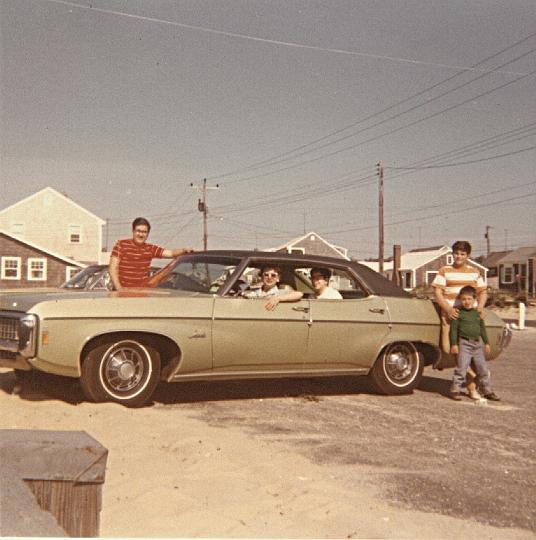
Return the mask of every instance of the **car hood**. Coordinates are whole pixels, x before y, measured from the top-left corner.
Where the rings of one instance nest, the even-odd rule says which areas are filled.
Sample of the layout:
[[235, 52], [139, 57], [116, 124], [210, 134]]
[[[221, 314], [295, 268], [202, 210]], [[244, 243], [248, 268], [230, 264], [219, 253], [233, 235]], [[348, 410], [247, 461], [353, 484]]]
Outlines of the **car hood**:
[[88, 299], [133, 298], [146, 298], [178, 296], [190, 297], [195, 296], [200, 296], [201, 293], [164, 289], [143, 288], [120, 291], [82, 291], [76, 292], [72, 290], [63, 289], [50, 292], [12, 292], [0, 295], [0, 310], [18, 311], [23, 312], [29, 311], [38, 304], [46, 302], [54, 302], [78, 299]]

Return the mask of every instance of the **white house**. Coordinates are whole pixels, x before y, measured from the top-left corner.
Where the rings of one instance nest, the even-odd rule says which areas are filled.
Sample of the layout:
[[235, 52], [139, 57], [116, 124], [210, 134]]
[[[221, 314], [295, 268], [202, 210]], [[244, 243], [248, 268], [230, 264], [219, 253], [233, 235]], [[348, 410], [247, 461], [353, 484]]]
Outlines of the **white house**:
[[0, 211], [0, 228], [14, 237], [27, 242], [37, 245], [46, 250], [59, 254], [63, 257], [85, 263], [99, 262], [102, 247], [103, 229], [105, 221], [81, 206], [67, 196], [50, 187], [47, 187], [35, 193]]

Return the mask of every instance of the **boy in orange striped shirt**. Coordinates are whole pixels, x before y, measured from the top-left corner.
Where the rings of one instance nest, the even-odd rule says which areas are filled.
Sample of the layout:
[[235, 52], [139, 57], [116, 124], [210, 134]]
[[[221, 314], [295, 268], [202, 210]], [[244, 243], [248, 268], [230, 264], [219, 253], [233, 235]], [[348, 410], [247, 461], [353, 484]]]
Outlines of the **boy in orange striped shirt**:
[[[453, 264], [441, 267], [432, 284], [436, 299], [441, 309], [441, 343], [443, 354], [450, 354], [450, 344], [449, 340], [450, 322], [458, 318], [459, 312], [459, 304], [458, 295], [463, 286], [469, 286], [475, 287], [477, 294], [474, 308], [480, 313], [481, 320], [485, 318], [484, 307], [487, 299], [486, 284], [480, 273], [479, 269], [472, 266], [467, 263], [468, 258], [471, 253], [471, 244], [466, 241], [456, 241], [452, 247]], [[474, 380], [477, 375], [470, 366], [467, 375], [467, 388], [469, 396], [474, 399], [480, 399]]]

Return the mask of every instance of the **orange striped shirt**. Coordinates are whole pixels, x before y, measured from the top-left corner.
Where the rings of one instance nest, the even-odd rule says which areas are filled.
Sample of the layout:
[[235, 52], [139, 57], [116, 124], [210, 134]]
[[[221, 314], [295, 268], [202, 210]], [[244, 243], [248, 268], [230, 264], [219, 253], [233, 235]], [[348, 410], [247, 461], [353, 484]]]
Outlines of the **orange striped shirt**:
[[147, 286], [152, 258], [161, 258], [165, 249], [155, 245], [146, 243], [140, 245], [135, 243], [132, 239], [126, 239], [117, 241], [110, 256], [118, 258], [119, 262], [119, 281], [122, 287], [142, 287]]
[[445, 300], [451, 305], [455, 305], [458, 294], [462, 287], [470, 285], [476, 289], [477, 293], [486, 290], [486, 284], [478, 268], [468, 265], [458, 268], [448, 265], [441, 268], [433, 281], [432, 286], [443, 289]]

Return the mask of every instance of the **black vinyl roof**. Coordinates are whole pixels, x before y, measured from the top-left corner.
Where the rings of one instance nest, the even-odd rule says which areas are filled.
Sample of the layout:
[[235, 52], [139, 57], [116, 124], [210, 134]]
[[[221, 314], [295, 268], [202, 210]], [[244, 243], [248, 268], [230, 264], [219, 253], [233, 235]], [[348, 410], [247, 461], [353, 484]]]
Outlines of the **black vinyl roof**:
[[263, 261], [270, 261], [283, 263], [302, 262], [308, 266], [323, 266], [343, 268], [350, 268], [362, 282], [365, 287], [373, 294], [381, 296], [393, 297], [412, 298], [410, 294], [394, 283], [368, 267], [357, 262], [339, 258], [302, 254], [278, 252], [270, 252], [251, 250], [208, 250], [193, 253], [186, 256], [199, 256], [197, 255], [220, 257], [229, 257], [242, 259], [247, 258], [253, 260], [259, 259]]

